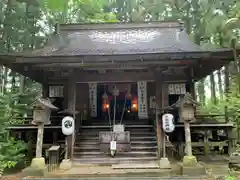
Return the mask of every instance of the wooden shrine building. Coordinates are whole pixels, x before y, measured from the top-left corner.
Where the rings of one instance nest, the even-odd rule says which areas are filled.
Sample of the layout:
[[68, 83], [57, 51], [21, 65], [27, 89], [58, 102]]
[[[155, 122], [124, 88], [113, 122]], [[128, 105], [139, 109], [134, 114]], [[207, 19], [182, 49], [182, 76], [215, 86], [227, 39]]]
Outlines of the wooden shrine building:
[[[169, 106], [177, 101], [180, 94], [191, 93], [195, 98], [194, 83], [212, 72], [233, 61], [233, 53], [231, 49], [203, 50], [191, 41], [182, 24], [174, 21], [166, 22], [128, 23], [110, 24], [65, 24], [57, 25], [51, 39], [44, 48], [23, 54], [0, 54], [0, 63], [42, 84], [44, 95], [55, 99], [55, 105], [61, 111], [68, 109], [71, 113], [78, 112], [75, 117], [76, 124], [75, 143], [71, 154], [73, 159], [85, 161], [93, 159], [107, 162], [107, 159], [101, 159], [104, 155], [99, 153], [98, 142], [98, 133], [104, 129], [108, 129], [114, 122], [125, 124], [127, 129], [131, 132], [131, 152], [121, 154], [120, 158], [135, 159], [139, 157], [143, 160], [153, 160], [157, 158], [157, 151], [161, 152], [163, 138], [161, 130], [155, 132], [156, 116], [156, 107], [161, 108]], [[114, 111], [114, 98], [113, 91], [117, 91], [116, 104]], [[61, 118], [54, 131], [60, 131]], [[177, 127], [174, 133], [180, 132]], [[221, 126], [229, 127], [230, 125], [225, 124]], [[177, 124], [177, 111], [175, 115]], [[50, 128], [51, 125], [45, 127]], [[201, 127], [208, 127], [203, 125]]]

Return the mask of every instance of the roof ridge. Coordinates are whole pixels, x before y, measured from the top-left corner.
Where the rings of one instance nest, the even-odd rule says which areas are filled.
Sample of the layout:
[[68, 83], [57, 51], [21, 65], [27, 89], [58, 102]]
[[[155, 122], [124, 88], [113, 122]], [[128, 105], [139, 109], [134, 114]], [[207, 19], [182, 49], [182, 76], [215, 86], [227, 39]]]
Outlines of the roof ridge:
[[67, 24], [56, 24], [55, 29], [56, 32], [64, 31], [68, 31], [87, 30], [98, 30], [117, 29], [127, 29], [146, 28], [174, 28], [183, 29], [183, 23], [179, 21], [150, 21], [148, 22], [130, 22], [132, 23], [127, 22], [111, 23], [113, 22], [107, 23], [92, 23], [88, 24], [84, 23], [84, 24], [79, 23]]

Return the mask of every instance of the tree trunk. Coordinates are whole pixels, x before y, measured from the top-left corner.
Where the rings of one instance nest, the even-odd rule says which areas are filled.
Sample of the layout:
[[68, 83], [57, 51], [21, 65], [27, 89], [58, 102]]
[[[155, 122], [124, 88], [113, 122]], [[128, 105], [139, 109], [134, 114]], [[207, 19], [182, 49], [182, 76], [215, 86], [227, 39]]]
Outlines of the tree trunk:
[[230, 79], [229, 69], [229, 65], [226, 65], [224, 71], [224, 89], [225, 93], [228, 93], [229, 92], [230, 82], [229, 77]]
[[205, 105], [205, 94], [204, 83], [204, 79], [201, 79], [198, 83], [198, 92], [200, 103], [203, 105]]
[[19, 89], [21, 94], [25, 93], [24, 92], [25, 86], [25, 77], [22, 75], [20, 75], [20, 85]]
[[220, 101], [222, 101], [224, 96], [223, 87], [222, 79], [221, 74], [221, 69], [217, 71], [218, 79], [219, 92], [220, 96]]
[[7, 68], [3, 66], [2, 67], [3, 73], [2, 74], [3, 78], [2, 76], [2, 86], [1, 89], [2, 87], [1, 91], [3, 91], [0, 93], [4, 94], [6, 89], [7, 80], [8, 74], [8, 68]]
[[210, 82], [211, 86], [210, 84], [211, 88], [211, 99], [213, 104], [217, 104], [216, 95], [216, 89], [215, 84], [214, 75], [215, 74], [211, 73], [210, 78]]

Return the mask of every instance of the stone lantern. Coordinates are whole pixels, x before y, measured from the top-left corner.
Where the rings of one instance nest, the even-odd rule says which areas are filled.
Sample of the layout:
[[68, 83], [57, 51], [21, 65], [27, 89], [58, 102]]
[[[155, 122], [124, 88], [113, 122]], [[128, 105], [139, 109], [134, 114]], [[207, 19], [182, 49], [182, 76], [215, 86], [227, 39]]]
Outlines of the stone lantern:
[[51, 123], [50, 120], [51, 110], [58, 109], [58, 108], [53, 105], [50, 101], [51, 100], [47, 99], [46, 99], [41, 98], [37, 99], [34, 105], [33, 112], [33, 119], [32, 124], [36, 125], [41, 124], [47, 125]]
[[53, 105], [49, 99], [45, 98], [38, 98], [34, 103], [33, 115], [33, 119], [32, 124], [37, 125], [38, 127], [37, 141], [36, 150], [36, 157], [32, 159], [32, 161], [31, 165], [27, 170], [27, 168], [23, 171], [26, 173], [34, 172], [37, 173], [43, 172], [45, 168], [45, 160], [42, 156], [43, 135], [44, 129], [44, 125], [52, 123], [50, 121], [51, 110], [57, 110], [58, 108]]
[[194, 122], [196, 121], [195, 114], [196, 108], [199, 104], [195, 101], [193, 99], [191, 95], [192, 94], [187, 93], [184, 95], [180, 96], [179, 100], [175, 104], [179, 111], [179, 115], [180, 121], [184, 123], [185, 137], [185, 144], [186, 154], [183, 159], [183, 174], [186, 174], [195, 170], [196, 169], [192, 169], [196, 167], [199, 168], [200, 166], [200, 171], [197, 171], [201, 174], [205, 173], [205, 172], [197, 162], [196, 157], [192, 155], [191, 135], [190, 126], [190, 122]]
[[180, 122], [195, 122], [196, 120], [195, 116], [196, 106], [200, 105], [195, 101], [192, 98], [191, 94], [187, 93], [183, 96], [180, 96], [180, 97], [176, 104], [176, 107], [178, 107], [179, 111]]

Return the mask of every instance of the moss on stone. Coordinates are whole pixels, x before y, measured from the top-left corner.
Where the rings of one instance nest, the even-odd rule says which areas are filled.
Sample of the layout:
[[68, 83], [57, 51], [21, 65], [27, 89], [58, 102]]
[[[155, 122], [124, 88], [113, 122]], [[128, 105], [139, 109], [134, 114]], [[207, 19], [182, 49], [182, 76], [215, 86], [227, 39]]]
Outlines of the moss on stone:
[[198, 164], [197, 161], [196, 157], [194, 156], [184, 156], [183, 161], [183, 165], [186, 166], [193, 166]]

